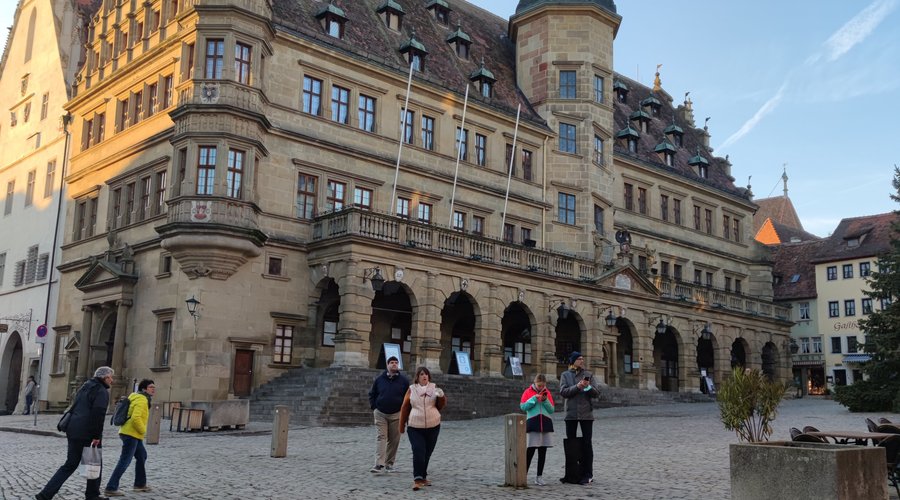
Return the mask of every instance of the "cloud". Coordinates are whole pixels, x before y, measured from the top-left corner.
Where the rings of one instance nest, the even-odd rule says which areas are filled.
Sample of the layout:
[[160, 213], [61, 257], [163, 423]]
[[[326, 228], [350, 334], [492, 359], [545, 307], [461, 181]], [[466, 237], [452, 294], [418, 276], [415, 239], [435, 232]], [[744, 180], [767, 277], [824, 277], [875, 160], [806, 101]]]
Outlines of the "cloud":
[[723, 149], [738, 141], [752, 130], [765, 116], [774, 111], [783, 98], [788, 83], [786, 80], [773, 97], [764, 103], [750, 119], [745, 122], [739, 130], [727, 138], [717, 149]]
[[824, 44], [828, 61], [834, 61], [866, 39], [877, 27], [894, 9], [897, 5], [897, 0], [877, 0], [851, 19], [833, 34]]

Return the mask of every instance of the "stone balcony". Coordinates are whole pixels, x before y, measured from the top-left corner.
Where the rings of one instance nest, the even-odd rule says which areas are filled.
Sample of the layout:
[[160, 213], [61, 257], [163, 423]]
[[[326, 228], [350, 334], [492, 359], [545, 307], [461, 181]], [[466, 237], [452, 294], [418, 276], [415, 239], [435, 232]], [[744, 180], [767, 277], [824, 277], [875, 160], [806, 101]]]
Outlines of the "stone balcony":
[[229, 198], [209, 196], [177, 197], [168, 201], [167, 222], [156, 228], [161, 238], [161, 246], [170, 252], [185, 273], [191, 278], [206, 277], [225, 280], [250, 258], [258, 256], [268, 237], [259, 229], [259, 208], [254, 204]]
[[[314, 220], [312, 231], [312, 241], [321, 242], [349, 236], [396, 244], [409, 249], [417, 249], [502, 267], [540, 273], [584, 284], [593, 283], [609, 269], [602, 264], [571, 255], [538, 248], [531, 248], [432, 224], [426, 224], [382, 213], [350, 207], [340, 211], [321, 215]], [[662, 300], [687, 303], [781, 320], [789, 320], [789, 309], [765, 300], [713, 288], [681, 282], [661, 277], [647, 277], [658, 287]]]

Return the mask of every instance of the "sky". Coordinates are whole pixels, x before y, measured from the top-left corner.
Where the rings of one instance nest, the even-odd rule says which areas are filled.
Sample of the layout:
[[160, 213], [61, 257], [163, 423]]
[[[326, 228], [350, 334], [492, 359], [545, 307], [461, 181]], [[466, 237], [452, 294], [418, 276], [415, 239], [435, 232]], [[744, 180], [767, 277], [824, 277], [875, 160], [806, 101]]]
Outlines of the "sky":
[[[715, 0], [617, 0], [616, 5], [622, 21], [614, 46], [614, 70], [651, 86], [656, 65], [661, 64], [662, 86], [679, 104], [689, 90], [698, 125], [708, 116], [714, 154], [730, 157], [737, 186], [751, 185], [756, 199], [782, 195], [781, 171], [787, 168], [789, 195], [806, 230], [821, 237], [830, 234], [842, 218], [884, 213], [900, 207], [890, 200], [893, 166], [900, 163], [900, 79], [900, 0], [849, 1], [825, 0], [765, 0], [738, 2]], [[514, 13], [518, 0], [471, 0], [476, 4], [507, 20]], [[6, 27], [11, 26], [16, 4], [15, 0], [1, 0], [0, 5], [0, 39], [5, 47]]]

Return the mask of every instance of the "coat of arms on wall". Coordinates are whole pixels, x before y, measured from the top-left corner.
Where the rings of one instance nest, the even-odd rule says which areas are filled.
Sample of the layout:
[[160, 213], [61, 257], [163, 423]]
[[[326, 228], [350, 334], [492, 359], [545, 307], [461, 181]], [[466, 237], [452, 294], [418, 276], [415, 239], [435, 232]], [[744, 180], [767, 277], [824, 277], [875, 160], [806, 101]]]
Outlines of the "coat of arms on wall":
[[209, 222], [211, 213], [211, 202], [198, 200], [193, 200], [191, 203], [191, 222]]
[[200, 99], [202, 103], [207, 104], [214, 104], [218, 101], [219, 95], [219, 85], [216, 83], [204, 83], [200, 89]]

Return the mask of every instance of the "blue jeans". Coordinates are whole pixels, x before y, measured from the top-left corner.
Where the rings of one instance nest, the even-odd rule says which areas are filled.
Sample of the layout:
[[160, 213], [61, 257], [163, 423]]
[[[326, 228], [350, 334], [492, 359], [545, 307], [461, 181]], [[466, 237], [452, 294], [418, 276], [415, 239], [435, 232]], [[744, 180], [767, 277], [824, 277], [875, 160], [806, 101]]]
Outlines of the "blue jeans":
[[33, 402], [33, 396], [29, 394], [25, 396], [26, 404], [25, 406], [25, 410], [23, 414], [26, 415], [30, 414]]
[[[41, 498], [51, 499], [60, 489], [65, 482], [77, 469], [81, 461], [83, 449], [91, 445], [91, 440], [68, 439], [68, 446], [66, 462], [60, 467], [40, 493]], [[101, 477], [86, 482], [85, 495], [86, 500], [100, 497], [100, 486], [102, 475], [102, 464], [101, 466]]]
[[142, 440], [122, 434], [118, 435], [123, 442], [120, 458], [115, 468], [110, 477], [105, 489], [109, 491], [115, 491], [119, 489], [119, 484], [121, 477], [130, 465], [132, 458], [136, 459], [135, 476], [134, 487], [145, 487], [147, 482], [146, 477], [145, 464], [147, 457], [147, 453]]
[[411, 446], [413, 457], [413, 471], [414, 479], [427, 479], [427, 472], [429, 461], [436, 444], [440, 430], [440, 425], [430, 428], [416, 428], [407, 426], [406, 429]]

